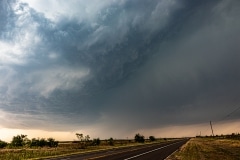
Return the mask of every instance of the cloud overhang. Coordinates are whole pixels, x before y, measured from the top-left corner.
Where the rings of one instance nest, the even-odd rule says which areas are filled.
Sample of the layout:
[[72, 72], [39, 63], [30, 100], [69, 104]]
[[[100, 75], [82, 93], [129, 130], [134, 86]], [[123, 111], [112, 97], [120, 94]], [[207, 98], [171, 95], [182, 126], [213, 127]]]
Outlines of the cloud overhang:
[[[123, 133], [130, 133], [141, 129], [152, 130], [171, 125], [191, 125], [204, 123], [210, 120], [220, 121], [229, 113], [235, 109], [239, 103], [240, 76], [239, 71], [240, 49], [239, 44], [240, 40], [239, 1], [235, 0], [221, 1], [194, 1], [176, 0], [130, 1], [126, 0], [101, 2], [97, 0], [87, 2], [82, 0], [69, 2], [61, 0], [57, 1], [51, 1], [37, 0], [33, 2], [29, 0], [2, 0], [0, 7], [0, 76], [0, 97], [1, 125], [7, 128], [16, 128], [71, 131], [77, 128], [87, 128], [96, 127], [100, 130], [108, 128], [115, 130], [121, 129]], [[238, 119], [239, 114], [238, 110], [226, 118], [231, 120]]]

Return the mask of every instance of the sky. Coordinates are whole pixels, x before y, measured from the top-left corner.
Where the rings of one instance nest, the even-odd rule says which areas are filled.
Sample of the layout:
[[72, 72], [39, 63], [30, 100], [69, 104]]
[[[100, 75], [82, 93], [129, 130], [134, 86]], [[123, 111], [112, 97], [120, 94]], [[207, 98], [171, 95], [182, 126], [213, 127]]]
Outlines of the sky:
[[103, 138], [131, 138], [137, 133], [159, 137], [195, 136], [200, 133], [204, 135], [211, 135], [209, 121], [212, 121], [215, 134], [224, 134], [240, 132], [240, 29], [240, 0], [148, 0], [93, 0], [89, 1], [83, 0], [0, 0], [0, 132], [0, 139], [10, 141], [12, 136], [23, 133], [31, 137], [51, 136], [59, 140], [76, 140], [75, 133], [89, 134], [91, 138], [98, 137]]

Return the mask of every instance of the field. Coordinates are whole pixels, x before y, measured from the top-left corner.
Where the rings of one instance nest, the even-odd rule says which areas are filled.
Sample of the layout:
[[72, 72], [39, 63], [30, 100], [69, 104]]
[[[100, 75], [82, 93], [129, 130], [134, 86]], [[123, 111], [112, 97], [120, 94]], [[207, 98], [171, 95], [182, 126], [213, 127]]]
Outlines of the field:
[[[153, 143], [159, 143], [164, 142], [167, 140], [159, 139], [154, 142], [148, 142], [148, 141], [143, 144], [144, 143], [137, 143], [133, 141], [135, 140], [114, 140], [114, 146], [108, 145], [108, 141], [102, 140], [100, 145], [98, 146], [88, 146], [84, 148], [78, 143], [76, 142], [60, 142], [58, 146], [59, 147], [54, 148], [46, 147], [38, 147], [32, 148], [28, 147], [24, 148], [17, 148], [11, 149], [7, 148], [3, 149], [0, 149], [0, 159], [13, 160], [37, 159], [39, 159], [48, 157], [52, 157], [62, 155], [67, 155], [81, 153], [85, 153], [94, 151], [110, 149], [115, 148], [131, 146], [142, 145]], [[166, 141], [171, 141], [171, 139], [170, 139]]]
[[235, 139], [217, 138], [192, 138], [191, 140], [187, 142], [184, 146], [180, 147], [182, 148], [167, 159], [169, 160], [240, 160], [240, 140]]

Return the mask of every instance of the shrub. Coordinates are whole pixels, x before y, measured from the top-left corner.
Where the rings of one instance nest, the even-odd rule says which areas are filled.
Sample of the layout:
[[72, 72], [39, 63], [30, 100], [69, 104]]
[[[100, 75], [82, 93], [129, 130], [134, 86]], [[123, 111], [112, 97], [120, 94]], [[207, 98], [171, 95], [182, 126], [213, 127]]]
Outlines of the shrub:
[[33, 138], [32, 139], [30, 144], [30, 148], [31, 147], [39, 146], [39, 139]]
[[140, 143], [144, 143], [145, 141], [144, 136], [139, 134], [139, 133], [135, 135], [135, 141]]
[[58, 141], [55, 141], [55, 139], [51, 138], [46, 139], [48, 140], [47, 145], [50, 147], [57, 147], [58, 145]]
[[57, 147], [59, 142], [58, 141], [54, 141], [56, 140], [52, 138], [49, 138], [46, 140], [43, 138], [40, 139], [38, 138], [39, 139], [33, 138], [30, 143], [30, 146], [33, 147], [42, 147], [46, 146], [51, 147]]
[[108, 141], [109, 145], [113, 146], [114, 145], [114, 141], [112, 137], [108, 139]]
[[3, 148], [7, 146], [7, 142], [0, 140], [0, 148]]
[[95, 139], [93, 139], [92, 144], [92, 145], [96, 146], [97, 144], [97, 146], [101, 144], [99, 143], [101, 143], [99, 138]]
[[47, 140], [46, 142], [45, 138], [41, 138], [39, 141], [39, 144], [37, 144], [41, 147], [47, 146]]
[[11, 145], [15, 147], [24, 146], [26, 144], [28, 144], [26, 143], [30, 140], [27, 139], [27, 135], [21, 135], [23, 134], [15, 136], [14, 136], [11, 142]]
[[149, 140], [151, 141], [155, 141], [157, 139], [153, 136], [149, 136]]

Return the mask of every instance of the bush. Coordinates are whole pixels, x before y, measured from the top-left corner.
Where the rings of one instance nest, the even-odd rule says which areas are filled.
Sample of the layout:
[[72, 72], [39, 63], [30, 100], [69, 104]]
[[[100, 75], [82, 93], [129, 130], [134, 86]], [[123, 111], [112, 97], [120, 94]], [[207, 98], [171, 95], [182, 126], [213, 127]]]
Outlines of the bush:
[[41, 138], [39, 141], [39, 146], [42, 147], [47, 146], [47, 140], [46, 142], [45, 138]]
[[0, 148], [3, 148], [7, 146], [7, 142], [0, 140]]
[[157, 139], [153, 136], [149, 136], [149, 140], [151, 141], [155, 141]]
[[113, 146], [114, 145], [114, 141], [112, 137], [108, 139], [108, 141], [109, 145]]
[[139, 133], [135, 135], [135, 141], [140, 143], [144, 143], [145, 141], [144, 136], [139, 134]]
[[101, 143], [99, 138], [95, 139], [93, 139], [92, 144], [92, 145], [96, 146], [97, 144], [97, 146], [101, 144], [99, 143]]
[[55, 141], [55, 139], [51, 138], [46, 139], [48, 140], [47, 145], [50, 147], [57, 147], [58, 145], [58, 141]]
[[33, 138], [32, 139], [30, 144], [30, 148], [31, 147], [39, 146], [39, 139]]
[[30, 146], [33, 147], [43, 147], [47, 145], [47, 141], [43, 138], [40, 139], [38, 138], [39, 139], [33, 138], [30, 143]]
[[52, 138], [48, 138], [46, 141], [44, 138], [39, 139], [33, 138], [30, 143], [30, 146], [33, 147], [42, 147], [46, 146], [51, 147], [57, 147], [59, 142], [58, 141], [54, 141], [56, 140]]
[[23, 134], [15, 136], [14, 136], [11, 142], [11, 145], [15, 147], [25, 146], [24, 145], [26, 144], [28, 144], [26, 143], [30, 140], [27, 139], [27, 135], [21, 135]]

